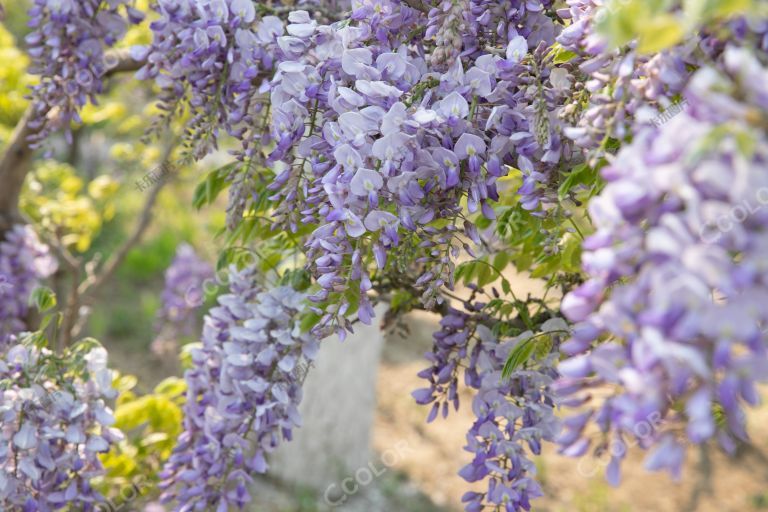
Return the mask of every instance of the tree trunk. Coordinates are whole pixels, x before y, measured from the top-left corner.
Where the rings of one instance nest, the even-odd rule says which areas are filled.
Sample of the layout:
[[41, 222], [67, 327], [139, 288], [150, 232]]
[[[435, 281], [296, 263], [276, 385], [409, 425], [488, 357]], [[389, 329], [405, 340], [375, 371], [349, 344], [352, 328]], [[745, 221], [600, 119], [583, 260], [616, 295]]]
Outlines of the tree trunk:
[[270, 473], [284, 482], [317, 490], [321, 500], [329, 487], [341, 479], [370, 464], [372, 455], [371, 448], [372, 427], [376, 403], [376, 383], [384, 337], [379, 325], [387, 308], [381, 306], [376, 309], [376, 317], [372, 326], [356, 324], [355, 333], [342, 342], [335, 337], [323, 341], [316, 361], [304, 382], [304, 394], [300, 409], [304, 426], [295, 431], [293, 441], [282, 445], [272, 457]]

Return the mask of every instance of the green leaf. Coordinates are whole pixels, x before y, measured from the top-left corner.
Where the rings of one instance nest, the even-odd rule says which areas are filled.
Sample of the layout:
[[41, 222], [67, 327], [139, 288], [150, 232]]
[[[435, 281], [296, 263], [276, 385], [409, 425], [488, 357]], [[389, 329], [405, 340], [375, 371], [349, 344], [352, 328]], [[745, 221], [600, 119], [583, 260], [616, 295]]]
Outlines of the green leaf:
[[712, 415], [714, 419], [716, 426], [724, 428], [727, 424], [727, 415], [724, 408], [720, 403], [714, 402], [712, 405]]
[[169, 377], [158, 383], [154, 390], [155, 393], [164, 395], [171, 398], [174, 398], [185, 393], [187, 387], [185, 380], [175, 377]]
[[558, 196], [560, 200], [563, 200], [572, 189], [579, 185], [583, 185], [589, 187], [595, 182], [598, 177], [598, 172], [585, 164], [581, 164], [574, 167], [571, 171], [567, 173], [565, 178], [558, 188]]
[[514, 371], [525, 363], [531, 356], [535, 348], [534, 338], [532, 337], [518, 343], [512, 350], [502, 370], [502, 379], [508, 379]]
[[216, 270], [219, 271], [228, 267], [229, 263], [229, 252], [225, 249], [219, 253], [216, 264]]
[[161, 432], [155, 432], [147, 435], [142, 438], [140, 442], [140, 446], [145, 447], [164, 442], [168, 440], [169, 438], [168, 434]]
[[393, 311], [397, 311], [405, 306], [409, 305], [413, 300], [414, 298], [412, 294], [405, 290], [397, 290], [393, 295], [391, 300], [390, 305]]
[[471, 282], [477, 273], [479, 265], [478, 260], [472, 260], [459, 264], [456, 270], [455, 276], [456, 282], [463, 282], [465, 285]]
[[194, 207], [198, 209], [207, 204], [212, 204], [216, 199], [221, 191], [230, 186], [227, 178], [236, 165], [236, 163], [232, 163], [224, 166], [209, 173], [203, 182], [197, 185], [193, 194], [193, 198], [192, 202]]
[[192, 342], [194, 343], [189, 343], [182, 346], [181, 351], [179, 358], [182, 368], [187, 369], [192, 368], [193, 364], [192, 359], [192, 352], [193, 350], [202, 348], [202, 343], [198, 342]]
[[481, 263], [485, 263], [478, 266], [477, 277], [477, 285], [482, 288], [493, 282], [496, 278], [496, 274], [490, 266], [490, 265], [485, 262], [481, 260], [477, 260]]
[[647, 17], [647, 13], [641, 4], [635, 1], [630, 1], [629, 3], [619, 2], [613, 0], [598, 10], [595, 16], [597, 28], [598, 32], [608, 37], [608, 39], [614, 47], [619, 47], [626, 44], [636, 37], [636, 23], [644, 21]]
[[[57, 315], [48, 314], [43, 317], [41, 321], [39, 326], [38, 331], [42, 332], [46, 330], [46, 329], [50, 324], [50, 323], [56, 316]], [[60, 326], [60, 322], [59, 324], [56, 326]]]
[[681, 23], [671, 15], [664, 15], [653, 18], [646, 23], [642, 24], [639, 30], [639, 38], [638, 51], [641, 53], [656, 53], [673, 46], [681, 42], [685, 35], [685, 31]]
[[261, 264], [260, 267], [264, 272], [277, 269], [283, 259], [283, 254], [276, 252], [271, 252], [264, 255], [264, 257], [260, 261]]
[[50, 288], [43, 286], [39, 286], [32, 291], [29, 304], [34, 306], [41, 312], [45, 312], [56, 306], [57, 302], [56, 295]]
[[476, 218], [475, 223], [478, 229], [482, 231], [490, 227], [493, 223], [493, 221], [483, 216], [483, 217]]
[[531, 272], [531, 277], [536, 278], [548, 278], [555, 274], [559, 269], [559, 259], [550, 258], [546, 260], [537, 266]]
[[580, 270], [581, 256], [581, 244], [579, 239], [574, 236], [570, 236], [566, 241], [563, 249], [561, 252], [561, 262], [560, 266], [563, 271], [568, 272], [577, 272]]
[[310, 331], [320, 321], [321, 317], [320, 315], [314, 312], [309, 312], [302, 317], [300, 322], [300, 326], [301, 332], [305, 333]]
[[518, 300], [514, 304], [517, 310], [518, 314], [520, 318], [527, 327], [531, 328], [531, 322], [530, 313], [528, 309], [528, 303]]
[[298, 291], [306, 291], [311, 285], [311, 276], [305, 269], [301, 268], [302, 269], [290, 269], [284, 272], [281, 282], [284, 285], [288, 285]]
[[543, 335], [538, 337], [534, 344], [535, 347], [534, 354], [537, 359], [544, 359], [551, 351], [553, 346], [553, 342], [552, 337], [547, 335]]
[[501, 284], [502, 292], [506, 295], [510, 295], [512, 291], [510, 282], [506, 279], [502, 279]]
[[351, 316], [358, 312], [360, 302], [359, 281], [351, 283], [354, 285], [345, 291], [344, 296], [347, 300], [349, 302], [349, 306], [346, 312], [346, 316]]
[[134, 388], [138, 381], [136, 377], [132, 375], [121, 375], [113, 380], [113, 388], [120, 393], [128, 391]]
[[756, 149], [757, 141], [754, 133], [750, 133], [745, 131], [736, 131], [734, 134], [735, 141], [741, 154], [748, 158], [752, 158]]
[[498, 272], [503, 272], [509, 263], [511, 258], [510, 253], [503, 251], [496, 254], [493, 259], [493, 265]]
[[557, 43], [558, 48], [555, 49], [555, 53], [553, 59], [553, 64], [561, 64], [566, 63], [574, 59], [577, 55], [576, 53], [566, 49], [561, 46]]
[[693, 25], [707, 22], [717, 18], [734, 16], [756, 10], [759, 7], [751, 0], [683, 0], [683, 11], [687, 20]]
[[121, 404], [115, 411], [115, 422], [116, 427], [124, 431], [133, 429], [147, 422], [150, 409], [153, 405], [153, 396], [149, 395], [137, 399], [133, 401]]
[[103, 454], [100, 458], [104, 465], [109, 471], [110, 475], [130, 475], [138, 466], [134, 458], [127, 454], [115, 454], [113, 451], [107, 454]]

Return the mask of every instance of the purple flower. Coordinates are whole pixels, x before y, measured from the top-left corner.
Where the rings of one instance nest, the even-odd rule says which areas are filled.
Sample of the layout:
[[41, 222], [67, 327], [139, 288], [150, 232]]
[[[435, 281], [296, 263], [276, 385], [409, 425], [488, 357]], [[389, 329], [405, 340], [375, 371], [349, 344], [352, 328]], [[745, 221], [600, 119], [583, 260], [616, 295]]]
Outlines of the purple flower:
[[[95, 96], [103, 91], [103, 77], [109, 66], [104, 57], [105, 49], [112, 46], [123, 37], [129, 23], [139, 23], [143, 17], [140, 12], [130, 7], [128, 0], [116, 0], [106, 3], [96, 0], [35, 0], [29, 12], [29, 25], [34, 30], [25, 38], [33, 61], [29, 72], [40, 76], [40, 83], [32, 88], [37, 116], [35, 123], [37, 131], [31, 140], [38, 145], [52, 130], [64, 128], [67, 138], [71, 137], [69, 130], [69, 122], [80, 122], [79, 111], [88, 101], [95, 102]], [[120, 12], [125, 9], [127, 17]]]
[[251, 499], [247, 488], [253, 474], [267, 471], [266, 454], [273, 451], [283, 439], [290, 440], [292, 430], [300, 425], [298, 409], [303, 378], [318, 349], [318, 342], [310, 334], [300, 332], [299, 319], [305, 308], [305, 296], [285, 286], [262, 292], [256, 285], [254, 268], [238, 271], [233, 266], [229, 274], [230, 293], [218, 297], [219, 306], [212, 309], [205, 319], [202, 347], [192, 353], [193, 366], [185, 375], [188, 388], [183, 432], [163, 472], [163, 502], [175, 500], [175, 510], [199, 507], [225, 510], [229, 507], [241, 507]]
[[116, 420], [106, 402], [117, 396], [112, 387], [112, 373], [107, 367], [107, 353], [101, 346], [86, 351], [65, 351], [61, 356], [33, 345], [30, 339], [23, 339], [22, 343], [9, 348], [0, 361], [0, 408], [3, 412], [2, 449], [0, 455], [0, 504], [10, 510], [53, 511], [68, 505], [84, 509], [94, 508], [94, 504], [105, 503], [105, 498], [95, 490], [91, 483], [94, 478], [103, 477], [106, 473], [99, 459], [100, 454], [109, 451], [110, 447], [123, 439], [122, 432], [112, 427]]
[[379, 173], [369, 169], [359, 168], [350, 182], [350, 191], [358, 196], [367, 197], [372, 207], [378, 206], [378, 197], [377, 192], [382, 188], [384, 183], [383, 179]]
[[5, 240], [0, 241], [0, 350], [9, 345], [14, 336], [27, 329], [25, 324], [29, 308], [29, 299], [33, 289], [37, 287], [43, 279], [50, 277], [57, 270], [57, 261], [50, 253], [48, 247], [40, 242], [30, 226], [16, 225], [5, 233]]
[[[768, 292], [758, 273], [753, 272], [768, 242], [765, 226], [768, 214], [757, 207], [735, 220], [729, 215], [742, 205], [755, 204], [757, 191], [768, 190], [768, 178], [763, 171], [768, 161], [765, 131], [747, 129], [751, 102], [761, 100], [739, 90], [767, 72], [755, 59], [744, 59], [735, 67], [705, 68], [695, 73], [686, 92], [690, 112], [683, 112], [656, 129], [643, 130], [617, 156], [604, 171], [607, 184], [588, 206], [597, 232], [584, 242], [584, 267], [590, 280], [563, 298], [562, 312], [577, 324], [573, 338], [563, 346], [570, 357], [559, 365], [563, 377], [557, 385], [566, 401], [578, 407], [590, 398], [589, 389], [609, 383], [616, 391], [600, 405], [590, 408], [590, 417], [614, 443], [633, 437], [642, 448], [651, 450], [645, 467], [667, 470], [678, 477], [686, 449], [678, 436], [684, 431], [689, 441], [698, 445], [716, 437], [725, 451], [731, 451], [737, 440], [747, 441], [743, 407], [755, 403], [754, 384], [768, 379], [768, 353], [765, 348], [765, 311], [755, 306]], [[583, 455], [585, 421], [578, 421], [560, 441], [564, 454]], [[744, 151], [734, 139], [742, 129], [754, 133], [755, 150]], [[610, 482], [618, 483], [620, 457], [614, 457], [606, 472]], [[724, 111], [721, 107], [724, 94], [733, 99], [732, 109]], [[747, 54], [728, 47], [724, 54], [743, 57]], [[725, 121], [735, 130], [715, 135]], [[608, 337], [612, 341], [593, 346], [593, 342]], [[721, 226], [713, 237], [712, 226]]]
[[199, 258], [192, 247], [187, 244], [181, 244], [177, 249], [175, 257], [165, 273], [165, 287], [161, 296], [162, 307], [158, 313], [157, 330], [163, 339], [170, 338], [174, 340], [179, 336], [188, 336], [192, 334], [195, 328], [195, 313], [203, 304], [205, 300], [205, 285], [213, 282], [214, 271], [211, 265]]
[[509, 62], [516, 64], [520, 62], [524, 58], [528, 51], [528, 41], [522, 36], [518, 35], [511, 39], [506, 49], [506, 57]]

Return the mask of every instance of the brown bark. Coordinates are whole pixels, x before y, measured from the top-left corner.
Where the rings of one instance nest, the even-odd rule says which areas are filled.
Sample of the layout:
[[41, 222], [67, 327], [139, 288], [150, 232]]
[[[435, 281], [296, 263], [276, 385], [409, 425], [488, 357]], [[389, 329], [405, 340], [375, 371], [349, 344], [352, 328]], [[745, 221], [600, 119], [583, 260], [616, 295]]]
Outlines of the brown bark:
[[2, 239], [5, 232], [14, 224], [21, 222], [21, 218], [18, 209], [19, 195], [29, 168], [32, 152], [28, 145], [27, 139], [33, 132], [29, 123], [32, 117], [32, 109], [29, 107], [14, 130], [0, 162], [0, 239]]

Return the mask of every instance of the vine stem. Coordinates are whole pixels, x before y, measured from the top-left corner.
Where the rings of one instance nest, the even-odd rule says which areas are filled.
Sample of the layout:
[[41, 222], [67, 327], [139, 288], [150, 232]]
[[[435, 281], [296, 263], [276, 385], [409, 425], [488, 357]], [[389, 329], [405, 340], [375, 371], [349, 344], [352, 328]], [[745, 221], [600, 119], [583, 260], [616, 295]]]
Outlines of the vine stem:
[[403, 3], [414, 9], [422, 12], [428, 14], [430, 10], [430, 7], [424, 4], [422, 0], [402, 0]]
[[575, 222], [572, 217], [568, 217], [569, 222], [571, 223], [574, 228], [581, 239], [584, 240], [585, 237], [584, 237], [583, 233]]

